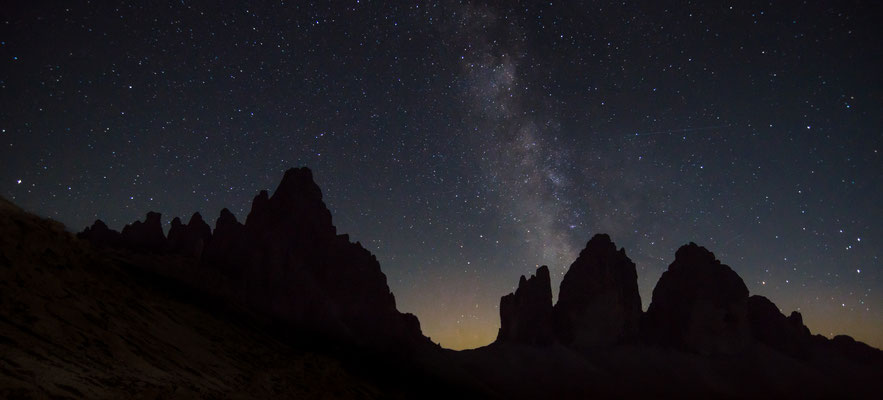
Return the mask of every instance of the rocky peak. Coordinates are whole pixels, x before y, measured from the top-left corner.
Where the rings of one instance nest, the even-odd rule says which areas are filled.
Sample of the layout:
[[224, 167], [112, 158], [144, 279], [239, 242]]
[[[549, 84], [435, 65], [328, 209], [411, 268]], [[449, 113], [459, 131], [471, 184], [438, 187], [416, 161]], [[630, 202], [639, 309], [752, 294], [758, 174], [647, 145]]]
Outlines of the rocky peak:
[[220, 230], [237, 229], [234, 227], [242, 227], [243, 225], [239, 223], [234, 214], [225, 208], [220, 211], [220, 214], [216, 221], [215, 225], [215, 229], [214, 233], [217, 234], [219, 229]]
[[124, 226], [121, 234], [123, 245], [133, 250], [151, 252], [161, 252], [165, 247], [165, 236], [163, 232], [160, 213], [152, 212], [148, 212], [144, 222], [136, 221], [129, 225]]
[[762, 296], [754, 295], [748, 299], [748, 315], [753, 339], [786, 354], [803, 359], [807, 358], [811, 340], [811, 335], [808, 329], [803, 325], [800, 313], [793, 311], [789, 317], [785, 317], [774, 303]]
[[497, 338], [497, 342], [513, 342], [534, 345], [542, 345], [551, 343], [555, 340], [552, 328], [552, 297], [550, 275], [548, 266], [542, 266], [537, 269], [535, 274], [526, 279], [523, 274], [520, 278], [518, 287], [515, 292], [502, 297], [500, 307], [501, 326]]
[[180, 229], [183, 227], [183, 223], [182, 223], [180, 218], [178, 217], [173, 218], [173, 219], [170, 224], [171, 228], [169, 229], [175, 230]]
[[683, 269], [706, 270], [714, 270], [714, 266], [721, 265], [720, 261], [716, 259], [715, 255], [704, 247], [698, 246], [695, 242], [691, 242], [686, 245], [680, 247], [675, 254], [675, 260], [668, 268], [669, 271], [679, 271]]
[[266, 191], [262, 191], [254, 198], [251, 211], [246, 220], [246, 227], [252, 231], [263, 232], [280, 228], [291, 230], [289, 234], [296, 239], [307, 240], [316, 236], [326, 239], [331, 238], [336, 235], [336, 230], [332, 223], [331, 214], [322, 200], [321, 190], [313, 180], [312, 172], [307, 168], [292, 168], [285, 172], [282, 180], [270, 198]]
[[555, 331], [563, 343], [579, 347], [601, 346], [632, 341], [636, 338], [642, 311], [635, 264], [626, 256], [624, 249], [618, 250], [607, 234], [596, 234], [586, 245], [569, 269], [561, 282], [558, 301], [554, 308]]
[[406, 344], [430, 344], [421, 333], [419, 322], [413, 315], [400, 313], [376, 257], [357, 243], [351, 243], [346, 235], [337, 236], [330, 212], [322, 200], [322, 193], [308, 168], [289, 169], [272, 196], [264, 190], [256, 196], [243, 226], [227, 208], [221, 211], [213, 233], [197, 212], [186, 226], [178, 219], [173, 220], [168, 242], [163, 235], [159, 214], [149, 213], [145, 222], [136, 222], [124, 229], [124, 243], [133, 249], [159, 252], [170, 250], [176, 253], [200, 258], [196, 264], [215, 269], [229, 285], [221, 295], [234, 299], [252, 310], [287, 325], [297, 327], [312, 334], [372, 345], [401, 348]]
[[211, 238], [211, 229], [198, 212], [195, 212], [187, 225], [182, 224], [180, 219], [177, 217], [172, 220], [167, 242], [169, 250], [175, 253], [198, 258], [202, 255], [203, 250]]
[[420, 341], [425, 339], [421, 334], [417, 318], [397, 312], [394, 297], [375, 257], [357, 243], [350, 243], [347, 236], [337, 236], [330, 212], [322, 200], [322, 193], [308, 168], [289, 169], [272, 195], [265, 190], [256, 195], [244, 226], [238, 224], [229, 212], [222, 211], [207, 252], [210, 256], [207, 261], [225, 271], [242, 284], [245, 297], [252, 307], [295, 325], [307, 327], [321, 333], [368, 341], [380, 339]]
[[205, 221], [199, 212], [195, 212], [191, 217], [188, 223], [188, 226], [195, 226], [193, 227], [199, 226], [198, 230], [199, 229], [209, 228], [209, 235], [210, 233], [210, 229], [211, 229]]
[[652, 301], [644, 318], [643, 332], [649, 341], [703, 354], [732, 354], [744, 349], [751, 340], [748, 319], [748, 291], [742, 279], [728, 266], [720, 263], [710, 251], [693, 243], [678, 248], [674, 261], [662, 275], [653, 291]]
[[244, 236], [245, 228], [227, 208], [224, 208], [217, 219], [208, 244], [204, 248], [201, 258], [202, 263], [208, 267], [223, 270], [230, 274], [241, 271], [241, 268], [236, 268], [242, 264], [241, 247], [242, 241]]
[[792, 311], [792, 312], [787, 319], [792, 326], [805, 327], [803, 323], [802, 314], [796, 311]]
[[99, 219], [94, 222], [92, 226], [86, 228], [81, 232], [76, 235], [80, 239], [88, 240], [90, 242], [94, 245], [100, 247], [119, 247], [121, 244], [121, 236], [119, 232], [110, 229], [102, 220]]
[[309, 168], [304, 167], [302, 168], [292, 168], [286, 171], [283, 177], [273, 195], [273, 200], [279, 202], [286, 204], [301, 203], [311, 203], [317, 206], [322, 204], [323, 198], [320, 188], [314, 181], [312, 173]]

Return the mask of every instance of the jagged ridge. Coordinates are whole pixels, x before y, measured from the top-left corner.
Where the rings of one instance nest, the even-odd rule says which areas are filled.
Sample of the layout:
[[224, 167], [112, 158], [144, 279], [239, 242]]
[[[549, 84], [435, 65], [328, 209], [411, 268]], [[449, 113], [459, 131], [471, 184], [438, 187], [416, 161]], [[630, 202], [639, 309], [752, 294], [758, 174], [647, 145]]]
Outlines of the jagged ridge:
[[191, 268], [205, 268], [219, 272], [235, 283], [231, 293], [225, 294], [244, 303], [252, 309], [303, 329], [357, 343], [379, 344], [429, 343], [420, 331], [419, 322], [415, 316], [398, 312], [395, 301], [375, 256], [357, 243], [351, 243], [347, 235], [337, 235], [330, 212], [322, 200], [322, 193], [308, 168], [288, 169], [272, 197], [264, 190], [255, 197], [245, 223], [241, 224], [228, 209], [222, 210], [212, 231], [197, 212], [185, 226], [178, 217], [174, 219], [167, 239], [163, 234], [160, 213], [149, 212], [144, 222], [138, 221], [126, 226], [120, 235], [99, 220], [78, 235], [98, 246], [121, 248], [139, 252], [182, 255], [193, 259]]
[[[100, 253], [100, 259], [129, 270], [132, 265], [158, 269], [184, 281], [183, 290], [210, 288], [275, 319], [350, 341], [383, 345], [385, 360], [390, 348], [404, 348], [397, 360], [418, 360], [419, 368], [433, 369], [452, 382], [464, 383], [485, 398], [583, 398], [587, 393], [616, 398], [683, 395], [701, 397], [756, 397], [761, 394], [831, 397], [836, 394], [876, 393], [883, 361], [880, 351], [842, 335], [831, 340], [809, 333], [798, 312], [785, 318], [771, 302], [759, 296], [749, 297], [741, 278], [706, 250], [692, 243], [681, 248], [655, 291], [649, 311], [641, 314], [634, 263], [605, 234], [593, 237], [565, 276], [558, 304], [552, 305], [548, 267], [539, 268], [532, 278], [521, 277], [518, 290], [501, 301], [501, 329], [496, 345], [454, 354], [429, 346], [415, 352], [409, 343], [426, 343], [415, 317], [399, 313], [374, 256], [344, 235], [337, 235], [318, 189], [307, 170], [291, 170], [271, 197], [266, 191], [258, 195], [244, 225], [227, 209], [222, 210], [212, 233], [198, 213], [186, 225], [175, 221], [167, 239], [162, 236], [161, 216], [152, 212], [144, 222], [130, 224], [121, 235], [99, 221], [79, 235], [98, 246], [122, 249], [95, 253], [79, 240], [60, 246], [81, 254], [42, 248], [43, 239], [19, 239], [23, 224], [6, 224], [12, 242], [1, 241], [0, 265], [10, 278], [0, 283], [18, 289], [18, 298], [25, 298], [46, 281], [34, 278], [22, 281], [20, 272], [65, 277], [69, 272], [45, 273], [46, 265], [63, 272], [74, 258]], [[139, 327], [159, 317], [142, 320], [144, 306], [152, 310], [152, 300], [128, 296], [124, 313], [77, 320], [76, 325], [101, 330], [123, 321], [136, 319]], [[76, 295], [55, 283], [53, 305], [81, 300], [103, 307], [108, 297], [90, 297], [102, 285], [88, 284]], [[21, 332], [28, 337], [58, 330], [20, 314], [15, 295], [2, 303], [16, 322], [33, 327]], [[71, 336], [71, 354], [90, 357], [79, 336]], [[18, 351], [17, 359], [28, 363], [42, 356]], [[176, 350], [149, 358], [156, 362], [175, 358]], [[63, 237], [63, 228], [46, 221], [49, 230]], [[35, 309], [56, 318], [54, 307]], [[108, 276], [103, 286], [115, 287], [115, 276]], [[305, 341], [320, 350], [326, 342]], [[6, 376], [25, 376], [4, 368]], [[33, 228], [30, 233], [43, 234], [44, 228]], [[183, 369], [170, 363], [167, 368], [176, 371]], [[17, 344], [1, 338], [0, 345]]]
[[[734, 355], [747, 352], [752, 346], [763, 345], [789, 356], [806, 361], [840, 356], [854, 363], [883, 365], [883, 352], [842, 334], [830, 340], [820, 335], [811, 335], [797, 311], [786, 318], [772, 302], [761, 296], [750, 296], [741, 278], [728, 266], [717, 260], [713, 253], [692, 242], [677, 249], [674, 261], [663, 274], [654, 289], [651, 303], [646, 313], [641, 313], [635, 266], [622, 249], [618, 250], [607, 234], [599, 234], [592, 238], [566, 273], [560, 287], [558, 302], [553, 306], [544, 293], [551, 293], [549, 280], [547, 267], [538, 268], [536, 277], [527, 280], [522, 275], [516, 292], [502, 297], [500, 306], [501, 330], [496, 343], [518, 343], [528, 345], [546, 345], [557, 343], [576, 349], [607, 347], [613, 345], [650, 345], [670, 348], [701, 355]], [[540, 318], [548, 309], [553, 312], [554, 331], [546, 319]]]

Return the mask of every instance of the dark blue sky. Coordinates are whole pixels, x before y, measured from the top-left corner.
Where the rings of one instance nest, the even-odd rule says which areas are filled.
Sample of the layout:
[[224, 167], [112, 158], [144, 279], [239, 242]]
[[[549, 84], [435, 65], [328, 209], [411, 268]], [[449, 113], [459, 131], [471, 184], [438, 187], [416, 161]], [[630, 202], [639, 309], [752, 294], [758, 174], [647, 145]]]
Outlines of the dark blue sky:
[[257, 190], [275, 188], [285, 169], [299, 165], [312, 168], [340, 232], [347, 232], [378, 256], [401, 309], [418, 315], [425, 333], [448, 348], [473, 347], [491, 342], [499, 325], [498, 300], [541, 263], [550, 265], [556, 295], [561, 276], [593, 233], [606, 232], [636, 262], [645, 309], [654, 284], [680, 245], [693, 241], [710, 249], [742, 276], [751, 292], [767, 296], [787, 313], [798, 308], [815, 334], [847, 333], [878, 347], [883, 346], [883, 273], [881, 269], [883, 138], [883, 61], [876, 9], [863, 2], [738, 2], [733, 4], [613, 2], [423, 2], [394, 6], [355, 0], [331, 5], [299, 2], [213, 4], [185, 1], [162, 4], [22, 4], [0, 11], [0, 194], [33, 212], [60, 220], [76, 232], [99, 217], [117, 229], [155, 209], [167, 220], [200, 211], [211, 221], [226, 206], [243, 219]]

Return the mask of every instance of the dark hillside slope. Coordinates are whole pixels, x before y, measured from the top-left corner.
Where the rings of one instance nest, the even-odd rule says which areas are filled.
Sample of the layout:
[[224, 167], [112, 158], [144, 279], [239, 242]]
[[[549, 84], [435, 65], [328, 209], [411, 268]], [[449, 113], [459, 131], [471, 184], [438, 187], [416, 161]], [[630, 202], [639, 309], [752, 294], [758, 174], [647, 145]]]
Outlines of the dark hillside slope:
[[390, 396], [364, 379], [355, 376], [333, 357], [303, 351], [264, 332], [259, 323], [240, 313], [236, 318], [221, 315], [181, 300], [142, 277], [133, 275], [110, 258], [66, 232], [61, 224], [28, 214], [4, 199], [0, 199], [0, 398], [254, 398], [377, 398]]

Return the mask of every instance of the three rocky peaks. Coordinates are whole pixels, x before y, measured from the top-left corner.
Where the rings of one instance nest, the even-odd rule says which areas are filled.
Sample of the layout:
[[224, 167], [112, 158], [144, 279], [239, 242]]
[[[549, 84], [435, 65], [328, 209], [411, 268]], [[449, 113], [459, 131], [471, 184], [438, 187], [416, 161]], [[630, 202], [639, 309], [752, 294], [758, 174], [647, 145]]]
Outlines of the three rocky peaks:
[[741, 278], [728, 266], [717, 260], [712, 252], [691, 242], [677, 250], [674, 261], [662, 275], [654, 289], [649, 309], [642, 313], [635, 264], [626, 256], [624, 248], [618, 250], [607, 234], [597, 234], [590, 240], [565, 275], [561, 283], [558, 302], [553, 306], [548, 266], [541, 266], [531, 278], [521, 277], [516, 291], [503, 297], [500, 304], [501, 326], [496, 342], [535, 345], [559, 344], [581, 350], [619, 345], [654, 345], [702, 355], [734, 355], [745, 351], [752, 345], [761, 344], [798, 359], [808, 359], [817, 351], [834, 351], [855, 361], [883, 362], [883, 352], [842, 334], [830, 340], [820, 335], [813, 336], [803, 323], [801, 313], [794, 311], [786, 318], [770, 300], [758, 295], [751, 296]]
[[[228, 209], [222, 209], [213, 229], [196, 212], [185, 225], [178, 217], [172, 221], [168, 236], [164, 236], [160, 213], [149, 212], [144, 222], [137, 221], [116, 232], [99, 220], [77, 236], [99, 246], [153, 254], [182, 255], [198, 273], [213, 271], [231, 282], [222, 294], [277, 320], [350, 341], [378, 345], [428, 344], [414, 315], [399, 312], [376, 257], [346, 235], [338, 235], [309, 168], [289, 169], [272, 196], [262, 190], [254, 199], [244, 225]], [[501, 298], [500, 308], [501, 324], [496, 343], [515, 343], [534, 346], [558, 344], [578, 350], [632, 344], [655, 345], [703, 355], [737, 354], [757, 342], [799, 359], [821, 345], [856, 358], [883, 359], [880, 351], [842, 335], [831, 340], [809, 333], [797, 311], [785, 318], [774, 304], [762, 296], [750, 296], [742, 279], [707, 250], [691, 242], [677, 250], [674, 261], [658, 280], [647, 312], [642, 312], [635, 265], [605, 234], [597, 234], [587, 244], [561, 281], [558, 302], [553, 305], [549, 269], [542, 265], [531, 278], [521, 277], [516, 291]]]

